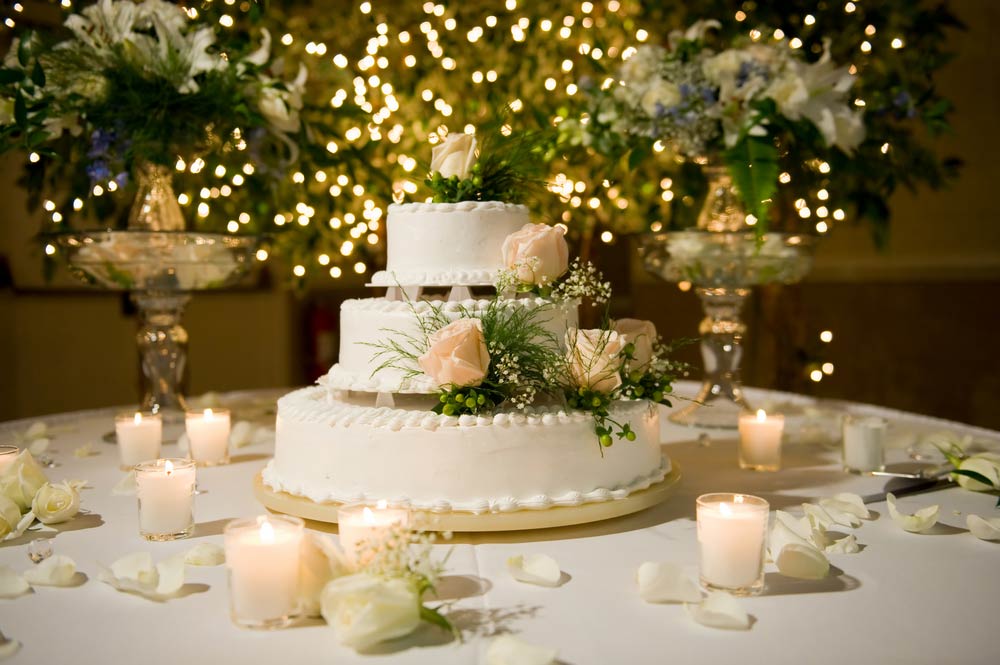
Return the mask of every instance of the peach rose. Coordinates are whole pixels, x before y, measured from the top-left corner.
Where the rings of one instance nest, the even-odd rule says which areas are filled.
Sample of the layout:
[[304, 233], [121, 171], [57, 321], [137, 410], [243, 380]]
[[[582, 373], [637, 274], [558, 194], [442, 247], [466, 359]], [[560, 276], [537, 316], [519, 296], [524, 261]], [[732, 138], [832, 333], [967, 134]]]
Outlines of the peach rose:
[[418, 358], [419, 367], [440, 385], [470, 386], [479, 384], [485, 377], [491, 361], [484, 338], [481, 319], [475, 318], [462, 318], [451, 323], [432, 334], [429, 339], [430, 345], [426, 353]]
[[550, 283], [565, 273], [568, 268], [568, 248], [564, 236], [564, 231], [562, 227], [539, 224], [527, 224], [519, 230], [509, 235], [505, 240], [502, 247], [504, 265], [508, 268], [516, 271], [519, 281], [526, 284], [542, 285]]
[[614, 329], [624, 339], [626, 344], [634, 344], [633, 357], [628, 369], [633, 370], [644, 371], [651, 362], [653, 353], [653, 344], [657, 338], [657, 332], [652, 321], [626, 318], [615, 321]]
[[432, 158], [430, 168], [431, 172], [437, 172], [444, 178], [449, 178], [456, 175], [460, 180], [468, 178], [475, 161], [476, 140], [473, 136], [463, 133], [448, 134], [446, 139], [432, 148]]
[[568, 353], [569, 373], [575, 386], [588, 388], [596, 392], [609, 393], [621, 386], [620, 372], [622, 361], [620, 354], [627, 343], [618, 332], [598, 329], [579, 330], [571, 327], [567, 332], [566, 338]]

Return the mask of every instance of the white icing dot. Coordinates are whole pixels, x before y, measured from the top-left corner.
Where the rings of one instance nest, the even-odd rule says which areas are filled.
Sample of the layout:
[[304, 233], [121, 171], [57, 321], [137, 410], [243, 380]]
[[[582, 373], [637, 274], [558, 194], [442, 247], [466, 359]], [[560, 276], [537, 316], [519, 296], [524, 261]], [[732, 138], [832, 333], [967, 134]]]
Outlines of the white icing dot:
[[509, 424], [510, 419], [508, 414], [504, 413], [499, 414], [495, 415], [493, 421], [495, 425], [501, 426], [505, 426]]
[[554, 425], [557, 421], [557, 419], [554, 415], [550, 414], [545, 414], [542, 418], [542, 424], [548, 426]]
[[539, 425], [543, 419], [536, 415], [530, 415], [526, 418], [529, 425]]
[[460, 416], [458, 420], [458, 425], [465, 427], [470, 427], [476, 424], [476, 417], [470, 414], [465, 414]]

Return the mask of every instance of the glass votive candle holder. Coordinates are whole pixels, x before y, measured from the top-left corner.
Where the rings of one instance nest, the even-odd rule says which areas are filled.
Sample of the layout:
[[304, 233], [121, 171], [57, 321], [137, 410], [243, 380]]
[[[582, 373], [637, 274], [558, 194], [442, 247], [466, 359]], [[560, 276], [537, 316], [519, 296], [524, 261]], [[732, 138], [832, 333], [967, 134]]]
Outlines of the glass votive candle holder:
[[289, 625], [300, 613], [299, 598], [300, 550], [304, 527], [303, 520], [296, 517], [277, 515], [262, 515], [258, 517], [235, 520], [228, 523], [224, 530], [225, 557], [228, 570], [231, 616], [234, 623], [241, 627], [257, 629], [276, 629]]
[[390, 507], [385, 500], [372, 505], [363, 503], [349, 504], [339, 507], [337, 511], [338, 530], [341, 547], [348, 559], [358, 565], [365, 565], [383, 544], [393, 536], [393, 532], [408, 529], [410, 525], [410, 511], [404, 507]]
[[137, 464], [158, 459], [160, 455], [163, 432], [163, 423], [160, 415], [147, 412], [121, 413], [115, 419], [115, 430], [121, 469], [130, 470]]
[[699, 547], [700, 584], [711, 590], [723, 590], [735, 595], [752, 595], [760, 592], [764, 585], [764, 555], [769, 514], [769, 505], [766, 500], [751, 495], [728, 493], [715, 493], [699, 496], [696, 502], [697, 536]]
[[9, 445], [0, 445], [0, 473], [7, 467], [13, 464], [20, 452], [20, 450], [17, 446]]
[[739, 468], [759, 471], [775, 471], [780, 470], [782, 437], [784, 426], [784, 415], [769, 415], [762, 409], [754, 413], [741, 413], [738, 420], [739, 442]]
[[889, 422], [884, 418], [873, 416], [854, 416], [848, 415], [844, 417], [842, 429], [843, 443], [843, 463], [845, 471], [853, 473], [868, 473], [885, 470], [884, 458], [885, 440]]
[[200, 466], [211, 466], [229, 463], [229, 442], [231, 427], [231, 418], [229, 409], [216, 409], [208, 408], [201, 411], [187, 411], [185, 417], [185, 427], [189, 443], [189, 457]]
[[196, 481], [196, 470], [194, 462], [188, 459], [170, 458], [145, 462], [135, 465], [140, 535], [151, 541], [164, 541], [189, 537], [194, 530], [194, 500]]

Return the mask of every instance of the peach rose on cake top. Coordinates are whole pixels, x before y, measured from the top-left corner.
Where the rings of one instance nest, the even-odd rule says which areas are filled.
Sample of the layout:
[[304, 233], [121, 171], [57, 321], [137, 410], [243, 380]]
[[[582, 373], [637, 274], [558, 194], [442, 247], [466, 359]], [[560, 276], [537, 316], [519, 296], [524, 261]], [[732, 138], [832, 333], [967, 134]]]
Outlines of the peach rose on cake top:
[[609, 393], [618, 388], [622, 382], [620, 374], [622, 359], [620, 355], [627, 342], [618, 332], [599, 329], [579, 329], [571, 328], [566, 335], [569, 371], [573, 384], [596, 392]]
[[474, 136], [462, 133], [450, 134], [440, 143], [432, 148], [431, 172], [437, 172], [444, 178], [455, 176], [460, 180], [467, 179], [476, 160], [476, 140]]
[[490, 360], [483, 332], [482, 321], [477, 318], [461, 318], [443, 327], [430, 336], [428, 350], [418, 358], [418, 366], [440, 386], [474, 386], [480, 384], [487, 374], [489, 368]]
[[562, 227], [539, 224], [527, 224], [507, 237], [502, 246], [503, 263], [509, 269], [515, 271], [519, 281], [524, 284], [541, 285], [550, 284], [568, 270], [568, 247], [564, 237], [564, 231]]
[[629, 366], [630, 370], [644, 371], [653, 359], [653, 345], [657, 337], [656, 329], [652, 321], [627, 318], [615, 321], [614, 330], [624, 339], [626, 344], [633, 344], [632, 359]]

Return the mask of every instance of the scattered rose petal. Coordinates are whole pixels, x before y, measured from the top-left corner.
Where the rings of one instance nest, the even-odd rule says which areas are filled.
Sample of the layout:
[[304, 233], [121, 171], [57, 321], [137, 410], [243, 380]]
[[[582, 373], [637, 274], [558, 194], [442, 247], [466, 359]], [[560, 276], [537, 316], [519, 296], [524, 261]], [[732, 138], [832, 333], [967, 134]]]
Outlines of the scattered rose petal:
[[736, 598], [723, 591], [713, 591], [699, 604], [687, 604], [686, 608], [691, 617], [697, 622], [708, 627], [733, 630], [748, 630], [750, 626], [750, 617], [742, 608]]
[[30, 586], [24, 578], [7, 565], [0, 565], [0, 598], [4, 598], [8, 599], [15, 598], [26, 593], [30, 590]]
[[8, 638], [6, 642], [0, 643], [0, 660], [8, 658], [16, 654], [20, 649], [22, 645], [18, 640]]
[[562, 574], [559, 565], [553, 558], [543, 554], [533, 554], [528, 556], [518, 555], [508, 558], [507, 563], [508, 570], [515, 579], [521, 582], [551, 587], [558, 586]]
[[232, 427], [230, 435], [230, 443], [236, 448], [241, 448], [250, 445], [254, 440], [254, 426], [248, 421], [242, 420], [236, 422]]
[[75, 449], [73, 453], [75, 458], [85, 458], [90, 456], [99, 454], [96, 450], [93, 443], [88, 443]]
[[966, 523], [969, 530], [976, 537], [983, 540], [1000, 541], [1000, 518], [991, 518], [985, 519], [977, 515], [967, 515]]
[[165, 597], [175, 594], [185, 583], [185, 562], [186, 556], [183, 554], [178, 554], [170, 557], [156, 564], [156, 570], [158, 577], [157, 585], [155, 591], [158, 596]]
[[852, 493], [839, 493], [830, 498], [826, 498], [822, 499], [818, 502], [820, 506], [828, 509], [832, 507], [838, 510], [849, 514], [861, 519], [870, 519], [870, 512], [863, 500], [859, 495]]
[[510, 634], [501, 634], [493, 639], [488, 648], [486, 658], [487, 665], [551, 665], [556, 662], [557, 650], [528, 643]]
[[785, 576], [800, 579], [823, 579], [829, 573], [829, 562], [823, 552], [810, 545], [803, 545], [792, 543], [782, 548], [775, 562], [780, 573]]
[[74, 582], [76, 575], [76, 563], [70, 558], [63, 555], [55, 555], [45, 560], [24, 572], [23, 577], [30, 585], [49, 586], [68, 586]]
[[105, 568], [101, 571], [99, 579], [120, 591], [135, 593], [154, 600], [165, 600], [177, 592], [184, 585], [185, 565], [185, 554], [179, 554], [168, 558], [154, 566], [151, 554], [144, 552], [139, 552], [124, 556], [113, 563], [110, 568]]
[[46, 423], [42, 421], [35, 421], [28, 429], [23, 436], [28, 440], [34, 440], [46, 437], [48, 430]]
[[806, 517], [812, 529], [826, 529], [835, 524], [833, 517], [828, 513], [826, 509], [816, 504], [807, 503], [803, 503], [802, 506]]
[[136, 491], [136, 476], [134, 468], [126, 474], [115, 486], [112, 491], [112, 495], [135, 495]]
[[225, 553], [222, 547], [213, 543], [202, 543], [193, 547], [185, 553], [184, 559], [186, 564], [198, 566], [214, 566], [221, 565], [225, 560]]
[[44, 438], [39, 438], [32, 441], [28, 448], [29, 452], [36, 457], [41, 455], [48, 449], [51, 442], [49, 438], [42, 437]]
[[647, 602], [659, 603], [680, 602], [700, 602], [702, 596], [698, 585], [689, 577], [683, 573], [680, 567], [672, 563], [650, 562], [643, 562], [637, 572], [637, 579], [640, 597]]
[[913, 514], [900, 513], [897, 509], [896, 504], [896, 498], [894, 494], [888, 493], [886, 497], [886, 501], [891, 518], [902, 528], [906, 531], [915, 533], [919, 533], [927, 531], [935, 525], [938, 519], [939, 513], [939, 505], [928, 506], [920, 509]]
[[23, 516], [22, 516], [16, 527], [8, 536], [11, 540], [19, 537], [35, 522], [35, 516], [33, 512], [30, 511]]
[[833, 540], [824, 546], [824, 551], [828, 553], [845, 554], [851, 554], [858, 553], [860, 550], [855, 534], [850, 534], [842, 538]]
[[784, 511], [776, 510], [769, 535], [768, 547], [772, 560], [776, 560], [776, 556], [787, 545], [793, 543], [809, 546], [811, 544], [809, 540], [808, 531], [802, 528], [802, 523], [790, 514]]
[[323, 589], [330, 580], [348, 574], [350, 566], [341, 552], [327, 536], [306, 532], [302, 541], [300, 559], [299, 593], [302, 612], [307, 616], [321, 616], [321, 597]]

